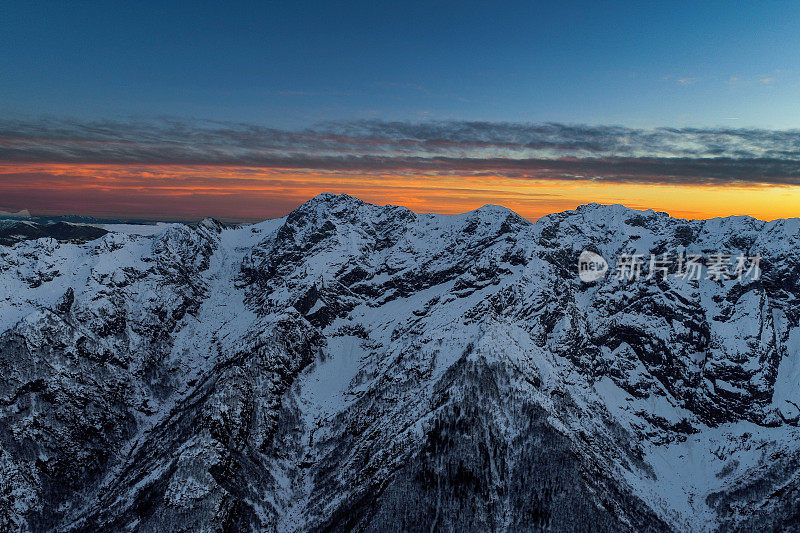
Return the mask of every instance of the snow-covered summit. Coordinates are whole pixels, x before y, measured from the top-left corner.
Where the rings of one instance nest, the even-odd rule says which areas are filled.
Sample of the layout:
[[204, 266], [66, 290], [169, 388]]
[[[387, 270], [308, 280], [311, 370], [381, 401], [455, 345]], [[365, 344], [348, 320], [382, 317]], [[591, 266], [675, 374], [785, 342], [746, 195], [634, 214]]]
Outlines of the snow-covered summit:
[[[281, 219], [230, 227], [208, 218], [197, 225], [105, 226], [109, 233], [87, 242], [42, 238], [0, 247], [0, 500], [0, 528], [18, 530], [246, 530], [416, 529], [582, 530], [587, 523], [615, 531], [777, 530], [798, 523], [793, 494], [800, 489], [800, 221], [764, 222], [745, 217], [686, 221], [656, 212], [593, 204], [530, 222], [508, 209], [493, 205], [455, 216], [415, 213], [403, 207], [373, 205], [345, 195], [322, 194]], [[758, 279], [714, 279], [705, 260], [699, 280], [667, 274], [623, 281], [613, 276], [622, 255], [659, 256], [682, 254], [761, 257]], [[588, 249], [608, 260], [609, 274], [588, 284], [578, 278], [577, 260]]]

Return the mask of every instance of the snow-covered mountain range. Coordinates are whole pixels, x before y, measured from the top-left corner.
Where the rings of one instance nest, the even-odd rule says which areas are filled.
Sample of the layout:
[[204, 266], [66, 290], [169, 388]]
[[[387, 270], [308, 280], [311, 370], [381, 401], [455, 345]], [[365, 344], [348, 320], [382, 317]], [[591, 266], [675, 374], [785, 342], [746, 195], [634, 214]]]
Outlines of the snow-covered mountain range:
[[[197, 225], [107, 226], [102, 237], [81, 243], [42, 238], [0, 247], [0, 531], [343, 531], [774, 531], [800, 528], [800, 219], [763, 222], [743, 216], [694, 222], [617, 206], [588, 205], [531, 223], [505, 208], [490, 205], [459, 216], [416, 214], [402, 207], [370, 205], [352, 197], [323, 194], [281, 219], [228, 228], [210, 218]], [[578, 279], [577, 260], [584, 249], [613, 261], [622, 254], [719, 253], [762, 257], [759, 278], [726, 279], [647, 276], [628, 281], [609, 274], [590, 284]]]

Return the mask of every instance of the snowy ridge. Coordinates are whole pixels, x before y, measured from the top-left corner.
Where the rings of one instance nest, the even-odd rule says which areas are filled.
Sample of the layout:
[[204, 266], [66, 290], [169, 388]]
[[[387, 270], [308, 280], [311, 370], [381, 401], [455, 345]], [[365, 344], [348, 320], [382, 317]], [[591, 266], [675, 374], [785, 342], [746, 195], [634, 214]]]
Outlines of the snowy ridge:
[[[216, 530], [222, 528], [288, 531], [357, 529], [580, 530], [588, 523], [613, 531], [772, 530], [797, 526], [795, 502], [800, 482], [800, 219], [761, 222], [746, 216], [687, 222], [661, 213], [592, 204], [530, 223], [504, 207], [489, 206], [458, 216], [416, 214], [402, 207], [370, 205], [352, 197], [325, 194], [308, 201], [285, 218], [230, 228], [208, 218], [198, 225], [106, 226], [108, 234], [86, 243], [36, 239], [0, 249], [0, 528], [19, 530]], [[759, 280], [615, 279], [612, 275], [587, 285], [577, 278], [577, 257], [585, 248], [603, 255], [613, 267], [620, 253], [761, 254], [763, 273]]]

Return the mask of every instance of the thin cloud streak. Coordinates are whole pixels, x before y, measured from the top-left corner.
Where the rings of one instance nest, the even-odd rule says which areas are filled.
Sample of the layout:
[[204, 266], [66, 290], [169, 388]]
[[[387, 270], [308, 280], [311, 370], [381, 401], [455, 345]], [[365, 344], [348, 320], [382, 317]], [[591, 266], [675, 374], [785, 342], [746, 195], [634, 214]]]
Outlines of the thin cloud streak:
[[314, 170], [329, 172], [381, 172], [431, 175], [486, 172], [518, 179], [601, 180], [616, 182], [694, 184], [756, 183], [800, 186], [800, 130], [778, 131], [724, 128], [709, 129], [683, 128], [634, 129], [616, 126], [471, 122], [399, 122], [367, 121], [326, 123], [300, 131], [288, 131], [248, 124], [174, 120], [114, 122], [83, 122], [52, 119], [33, 121], [0, 121], [0, 161], [11, 163], [111, 164], [116, 165], [191, 165]]
[[323, 192], [347, 193], [377, 204], [403, 205], [417, 212], [460, 213], [491, 203], [503, 205], [532, 220], [546, 214], [572, 208], [584, 203], [619, 203], [665, 211], [677, 216], [704, 217], [749, 214], [764, 219], [782, 218], [800, 215], [800, 188], [771, 185], [665, 185], [587, 180], [541, 180], [512, 178], [489, 173], [429, 176], [416, 174], [311, 171], [211, 166], [207, 167], [49, 164], [8, 164], [0, 164], [0, 210], [28, 209], [35, 214], [81, 214], [101, 217], [156, 220], [197, 219], [213, 216], [229, 221], [253, 221], [282, 216], [309, 198]]
[[776, 131], [745, 129], [636, 129], [613, 126], [471, 122], [395, 122], [371, 121], [323, 123], [301, 131], [280, 130], [249, 124], [175, 120], [83, 122], [44, 118], [37, 121], [0, 121], [0, 209], [53, 214], [75, 213], [111, 218], [160, 219], [195, 219], [213, 215], [231, 221], [250, 221], [283, 215], [307, 199], [322, 192], [348, 193], [375, 203], [404, 205], [418, 212], [459, 213], [490, 203], [502, 204], [531, 219], [589, 202], [614, 203], [649, 207], [681, 216], [748, 214], [765, 219], [800, 216], [800, 131]]

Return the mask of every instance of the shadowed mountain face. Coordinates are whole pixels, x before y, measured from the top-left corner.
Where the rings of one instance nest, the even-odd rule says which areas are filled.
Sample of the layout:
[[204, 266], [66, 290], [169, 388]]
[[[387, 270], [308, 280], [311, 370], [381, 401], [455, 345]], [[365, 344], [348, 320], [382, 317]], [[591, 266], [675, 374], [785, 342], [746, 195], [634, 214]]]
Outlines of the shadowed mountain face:
[[57, 222], [50, 224], [44, 224], [28, 221], [18, 221], [11, 219], [0, 219], [0, 245], [12, 245], [22, 241], [47, 237], [61, 241], [78, 242], [84, 242], [98, 238], [109, 232], [101, 228], [87, 225], [72, 224], [65, 222]]
[[[84, 244], [38, 239], [0, 248], [0, 529], [43, 531], [433, 530], [454, 531], [770, 531], [798, 529], [800, 477], [800, 220], [763, 222], [743, 217], [697, 221], [674, 220], [665, 214], [592, 204], [530, 223], [505, 208], [490, 206], [459, 216], [418, 215], [402, 207], [376, 207], [348, 196], [320, 195], [282, 219], [229, 229], [210, 219], [194, 227], [177, 224], [146, 230], [126, 225]], [[680, 254], [761, 256], [761, 276], [716, 280], [703, 265], [700, 279], [657, 275], [627, 281], [613, 276], [620, 255]], [[576, 265], [583, 249], [606, 257], [613, 272], [589, 284], [579, 280]]]

